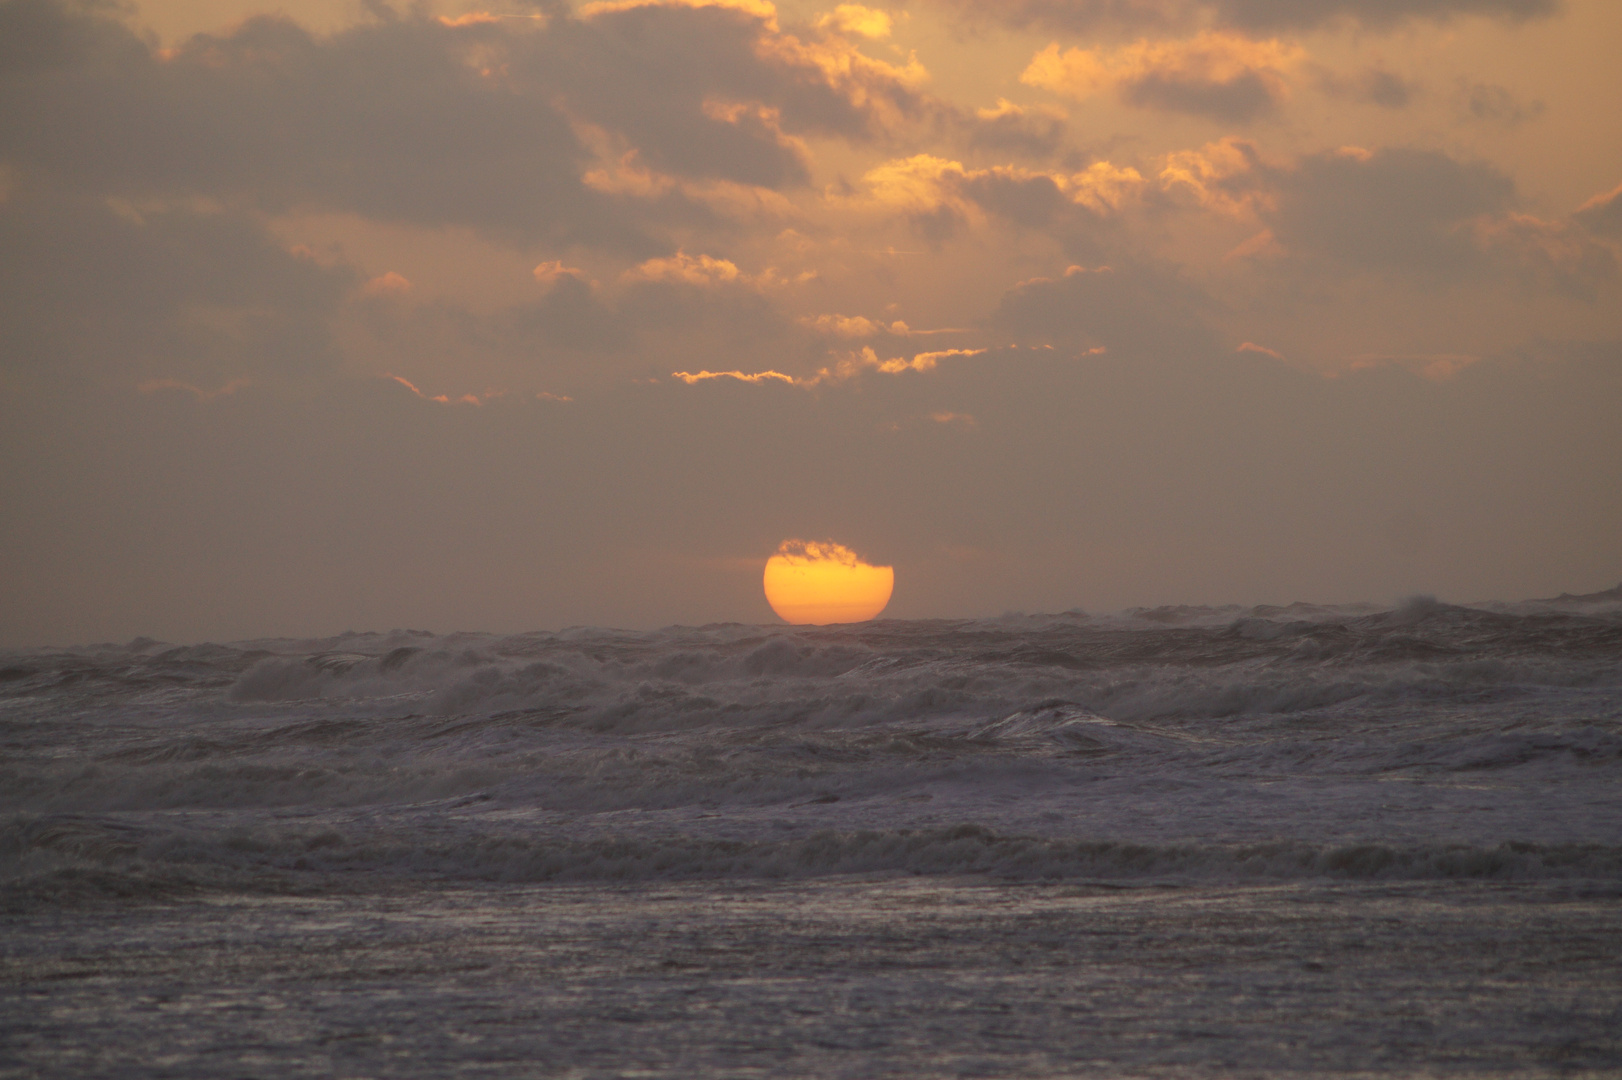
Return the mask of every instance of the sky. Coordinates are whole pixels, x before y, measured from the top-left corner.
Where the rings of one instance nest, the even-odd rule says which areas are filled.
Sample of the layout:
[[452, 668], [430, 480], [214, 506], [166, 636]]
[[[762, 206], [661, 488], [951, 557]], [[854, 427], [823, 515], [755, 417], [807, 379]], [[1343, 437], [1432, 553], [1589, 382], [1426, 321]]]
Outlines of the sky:
[[493, 631], [775, 621], [760, 586], [763, 565], [784, 540], [832, 541], [895, 571], [889, 617], [955, 617], [1167, 604], [1386, 601], [1421, 592], [1460, 602], [1603, 590], [1622, 581], [1622, 11], [1613, 0], [913, 0], [887, 7], [788, 0], [537, 0], [258, 4], [254, 0], [0, 1], [0, 645], [224, 639], [398, 628]]

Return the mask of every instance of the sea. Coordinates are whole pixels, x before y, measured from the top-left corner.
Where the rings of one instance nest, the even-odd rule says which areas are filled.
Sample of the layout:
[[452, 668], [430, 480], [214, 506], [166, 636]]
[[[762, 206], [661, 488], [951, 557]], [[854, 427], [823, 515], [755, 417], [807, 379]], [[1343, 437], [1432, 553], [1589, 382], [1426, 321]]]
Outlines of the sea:
[[1622, 1075], [1622, 587], [1603, 593], [1515, 603], [1199, 607], [802, 627], [726, 624], [639, 632], [586, 628], [508, 635], [404, 631], [180, 646], [152, 642], [0, 652], [0, 1077], [1570, 1077]]

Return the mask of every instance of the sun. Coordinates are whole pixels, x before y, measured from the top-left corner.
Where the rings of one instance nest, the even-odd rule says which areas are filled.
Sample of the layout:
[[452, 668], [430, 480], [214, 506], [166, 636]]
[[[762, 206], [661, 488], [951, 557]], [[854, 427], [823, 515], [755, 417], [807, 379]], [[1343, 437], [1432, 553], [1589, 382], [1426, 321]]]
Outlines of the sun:
[[788, 623], [821, 625], [864, 621], [876, 617], [887, 605], [895, 585], [893, 567], [867, 565], [852, 550], [831, 541], [811, 542], [793, 539], [784, 541], [765, 566], [763, 587], [768, 601], [774, 611]]

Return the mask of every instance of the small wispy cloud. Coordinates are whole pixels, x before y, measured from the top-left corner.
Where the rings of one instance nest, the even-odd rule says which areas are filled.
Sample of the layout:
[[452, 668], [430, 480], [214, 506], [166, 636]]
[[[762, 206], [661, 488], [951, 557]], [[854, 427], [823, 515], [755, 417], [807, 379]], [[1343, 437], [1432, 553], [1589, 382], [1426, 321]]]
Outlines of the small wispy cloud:
[[390, 374], [388, 378], [404, 387], [419, 398], [441, 404], [465, 404], [479, 406], [494, 398], [504, 396], [505, 391], [489, 391], [482, 395], [467, 393], [454, 398], [446, 394], [429, 395], [409, 380], [399, 376]]

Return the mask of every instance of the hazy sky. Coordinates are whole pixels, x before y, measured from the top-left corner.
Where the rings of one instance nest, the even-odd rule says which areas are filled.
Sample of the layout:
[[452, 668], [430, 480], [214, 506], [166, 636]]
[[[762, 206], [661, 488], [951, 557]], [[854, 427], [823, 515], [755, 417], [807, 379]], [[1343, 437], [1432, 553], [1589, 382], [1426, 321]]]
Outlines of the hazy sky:
[[0, 1], [0, 643], [229, 638], [411, 627], [442, 631], [770, 620], [760, 570], [783, 539], [833, 540], [895, 570], [893, 617], [955, 616], [1167, 603], [1381, 600], [1421, 591], [1460, 601], [1598, 590], [1622, 581], [1622, 12], [1616, 0], [916, 0], [887, 8], [757, 0], [504, 0], [500, 5], [150, 0], [129, 4]]

